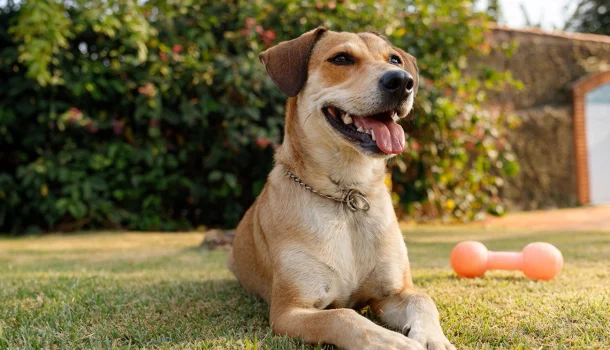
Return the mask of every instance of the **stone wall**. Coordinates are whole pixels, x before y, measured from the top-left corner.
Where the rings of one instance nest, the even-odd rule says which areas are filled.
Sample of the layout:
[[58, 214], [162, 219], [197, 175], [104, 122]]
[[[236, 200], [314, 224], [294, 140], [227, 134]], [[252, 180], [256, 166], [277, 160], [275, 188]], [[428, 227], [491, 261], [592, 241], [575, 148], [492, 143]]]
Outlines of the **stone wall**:
[[573, 135], [573, 123], [571, 106], [564, 104], [550, 105], [517, 110], [517, 114], [521, 120], [521, 126], [509, 135], [508, 139], [520, 163], [521, 171], [516, 177], [508, 180], [504, 195], [508, 200], [509, 208], [513, 210], [529, 210], [573, 206], [577, 204], [577, 197]]
[[[490, 102], [495, 105], [508, 106], [522, 121], [521, 126], [510, 134], [509, 138], [522, 168], [521, 173], [516, 177], [508, 180], [504, 193], [509, 201], [509, 207], [514, 210], [526, 210], [573, 206], [577, 204], [577, 186], [575, 162], [572, 96], [572, 85], [581, 78], [591, 73], [610, 70], [610, 36], [605, 36], [574, 33], [547, 33], [537, 30], [515, 30], [498, 27], [493, 29], [492, 43], [495, 48], [484, 63], [500, 70], [510, 70], [515, 78], [523, 82], [525, 88], [521, 91], [507, 91], [493, 95]], [[506, 57], [500, 48], [516, 41], [518, 48], [512, 57]]]

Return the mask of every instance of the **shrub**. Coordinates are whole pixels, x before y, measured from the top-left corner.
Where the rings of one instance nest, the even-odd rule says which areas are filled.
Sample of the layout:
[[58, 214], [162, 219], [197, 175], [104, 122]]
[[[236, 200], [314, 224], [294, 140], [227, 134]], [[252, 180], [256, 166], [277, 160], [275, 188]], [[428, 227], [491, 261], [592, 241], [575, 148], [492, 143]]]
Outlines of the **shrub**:
[[274, 87], [257, 58], [259, 52], [280, 41], [293, 38], [320, 24], [332, 29], [355, 31], [376, 29], [418, 58], [422, 79], [413, 120], [408, 126], [407, 153], [391, 162], [395, 203], [399, 211], [416, 217], [441, 216], [469, 220], [484, 212], [501, 213], [501, 178], [518, 170], [503, 136], [510, 122], [504, 114], [488, 115], [481, 106], [485, 98], [483, 88], [505, 87], [511, 76], [477, 68], [478, 76], [466, 77], [467, 57], [486, 53], [485, 16], [472, 10], [472, 1], [337, 1], [295, 2], [284, 0], [240, 2], [235, 1], [187, 0], [178, 2], [118, 0], [94, 1], [25, 0], [16, 5], [9, 1], [0, 14], [0, 148], [0, 231], [61, 230], [108, 227], [141, 230], [178, 230], [200, 225], [233, 227], [260, 191], [272, 164], [273, 147], [281, 142], [285, 97]]

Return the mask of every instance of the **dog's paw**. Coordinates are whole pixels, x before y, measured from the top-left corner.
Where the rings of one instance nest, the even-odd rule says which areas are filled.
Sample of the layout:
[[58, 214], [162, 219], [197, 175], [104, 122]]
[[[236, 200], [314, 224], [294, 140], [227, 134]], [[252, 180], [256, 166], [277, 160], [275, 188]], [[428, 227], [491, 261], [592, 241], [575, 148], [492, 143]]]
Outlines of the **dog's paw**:
[[425, 350], [425, 348], [418, 342], [403, 335], [403, 334], [385, 329], [382, 329], [373, 333], [368, 337], [367, 342], [359, 349], [372, 350]]
[[436, 327], [432, 327], [424, 328], [411, 328], [408, 333], [408, 337], [416, 341], [423, 346], [424, 349], [433, 350], [456, 350], [456, 347], [450, 343], [443, 333], [440, 327]]

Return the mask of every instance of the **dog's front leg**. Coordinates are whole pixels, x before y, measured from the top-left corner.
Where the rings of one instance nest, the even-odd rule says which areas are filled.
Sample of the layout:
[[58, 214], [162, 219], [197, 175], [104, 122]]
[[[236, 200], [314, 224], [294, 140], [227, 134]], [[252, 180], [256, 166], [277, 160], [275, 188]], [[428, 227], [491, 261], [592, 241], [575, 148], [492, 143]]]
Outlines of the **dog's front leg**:
[[378, 302], [373, 303], [373, 307], [377, 315], [390, 327], [394, 327], [410, 338], [417, 341], [429, 349], [450, 350], [457, 349], [448, 340], [445, 336], [440, 326], [438, 310], [430, 297], [423, 293], [417, 292], [411, 289], [405, 289], [403, 291]]
[[370, 350], [393, 349], [424, 349], [419, 343], [400, 334], [377, 325], [351, 309], [340, 309], [320, 310], [313, 308], [303, 308], [286, 306], [272, 305], [270, 319], [272, 328], [275, 333], [292, 337], [298, 337], [308, 343], [322, 343], [333, 344], [344, 349], [365, 349]]

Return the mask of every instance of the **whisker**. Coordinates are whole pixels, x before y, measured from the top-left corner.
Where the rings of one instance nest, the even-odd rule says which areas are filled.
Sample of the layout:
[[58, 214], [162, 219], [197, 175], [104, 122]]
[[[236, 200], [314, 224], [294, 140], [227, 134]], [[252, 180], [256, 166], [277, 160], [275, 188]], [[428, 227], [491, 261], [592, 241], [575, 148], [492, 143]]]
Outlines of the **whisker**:
[[302, 126], [303, 128], [305, 125], [305, 124], [307, 121], [311, 116], [314, 112], [312, 111], [305, 120]]

